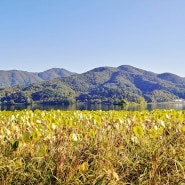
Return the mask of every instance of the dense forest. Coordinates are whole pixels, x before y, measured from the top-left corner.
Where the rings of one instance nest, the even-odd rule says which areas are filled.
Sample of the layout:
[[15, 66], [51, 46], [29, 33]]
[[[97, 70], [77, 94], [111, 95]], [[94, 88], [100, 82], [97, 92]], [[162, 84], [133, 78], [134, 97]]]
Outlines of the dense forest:
[[66, 77], [71, 75], [75, 73], [69, 71], [62, 68], [54, 68], [47, 70], [47, 71], [35, 73], [31, 72], [16, 70], [12, 70], [6, 71], [0, 70], [0, 88], [3, 88], [18, 85], [23, 85], [35, 83], [47, 80], [51, 80], [56, 78], [59, 77]]
[[[57, 76], [56, 73], [42, 73], [42, 80], [36, 83], [30, 83], [33, 81], [28, 81], [24, 85], [15, 81], [15, 84], [19, 84], [19, 85], [7, 87], [0, 90], [0, 100], [1, 104], [19, 104], [17, 103], [28, 104], [36, 103], [43, 104], [67, 104], [79, 102], [98, 103], [113, 103], [115, 104], [131, 102], [139, 103], [152, 102], [166, 102], [181, 98], [185, 98], [185, 79], [174, 74], [168, 73], [158, 74], [126, 65], [123, 65], [116, 68], [114, 67], [99, 67], [82, 74], [78, 74], [69, 72], [62, 77]], [[37, 75], [41, 73], [37, 73]]]

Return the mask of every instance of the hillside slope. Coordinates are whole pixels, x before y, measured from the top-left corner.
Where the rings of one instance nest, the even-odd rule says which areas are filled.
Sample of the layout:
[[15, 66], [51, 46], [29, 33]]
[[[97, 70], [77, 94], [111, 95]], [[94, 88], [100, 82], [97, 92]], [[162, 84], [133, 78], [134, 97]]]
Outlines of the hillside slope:
[[95, 103], [95, 102], [102, 103], [100, 102], [109, 103], [118, 103], [124, 99], [128, 101], [139, 103], [143, 102], [144, 100], [148, 102], [160, 102], [171, 101], [178, 98], [185, 98], [185, 84], [184, 79], [176, 75], [174, 81], [174, 74], [168, 74], [166, 77], [166, 73], [162, 74], [158, 74], [137, 68], [127, 65], [123, 65], [116, 68], [112, 67], [99, 67], [82, 74], [77, 74], [67, 77], [57, 78], [53, 80], [32, 84], [21, 86], [16, 86], [12, 88], [7, 88], [1, 91], [0, 90], [1, 102], [4, 103], [11, 103], [9, 104], [18, 103], [29, 103], [36, 102], [34, 103], [53, 104], [65, 104], [77, 102], [86, 102]]
[[0, 88], [3, 88], [17, 85], [30, 84], [43, 81], [46, 80], [51, 80], [55, 78], [62, 77], [71, 76], [69, 75], [75, 74], [71, 72], [64, 69], [56, 68], [54, 68], [43, 72], [38, 73], [34, 73], [25, 71], [15, 70], [6, 71], [0, 70]]

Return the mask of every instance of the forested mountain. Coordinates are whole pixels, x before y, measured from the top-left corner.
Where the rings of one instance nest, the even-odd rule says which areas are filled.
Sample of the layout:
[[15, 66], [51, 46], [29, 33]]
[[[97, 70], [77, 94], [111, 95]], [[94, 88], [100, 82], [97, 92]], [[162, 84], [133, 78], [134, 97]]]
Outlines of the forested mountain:
[[30, 84], [46, 80], [51, 80], [58, 77], [64, 77], [72, 75], [73, 73], [64, 69], [56, 68], [54, 68], [43, 72], [37, 73], [33, 73], [25, 71], [15, 70], [6, 71], [0, 70], [0, 88], [8, 87], [17, 85], [26, 84]]
[[158, 74], [140, 69], [127, 65], [123, 65], [116, 68], [112, 67], [99, 67], [82, 74], [76, 74], [71, 76], [58, 78], [51, 80], [37, 83], [33, 84], [18, 86], [7, 88], [0, 91], [1, 102], [5, 104], [24, 103], [29, 103], [58, 104], [65, 104], [77, 102], [104, 103], [118, 103], [124, 100], [132, 102], [140, 103], [145, 101], [150, 102], [162, 102], [169, 101], [180, 98], [185, 98], [185, 82], [184, 78], [178, 76], [173, 74], [168, 73]]

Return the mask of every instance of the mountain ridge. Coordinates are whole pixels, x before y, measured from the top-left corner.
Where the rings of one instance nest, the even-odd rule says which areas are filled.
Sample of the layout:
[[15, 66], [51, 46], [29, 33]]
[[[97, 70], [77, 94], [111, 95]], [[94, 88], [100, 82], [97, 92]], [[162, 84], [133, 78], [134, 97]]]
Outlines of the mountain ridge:
[[47, 80], [51, 80], [55, 78], [69, 76], [75, 74], [75, 73], [69, 71], [63, 68], [54, 68], [41, 72], [31, 72], [19, 70], [0, 70], [0, 88], [10, 87], [12, 86], [19, 85], [30, 84]]
[[163, 73], [159, 74], [141, 69], [128, 65], [122, 65], [117, 67], [111, 67], [107, 66], [95, 68], [84, 73], [80, 74], [75, 74], [64, 77], [55, 78], [51, 80], [42, 81], [38, 83], [29, 84], [25, 85], [20, 85], [12, 87], [6, 88], [0, 91], [0, 103], [5, 104], [25, 103], [27, 104], [31, 103], [52, 104], [66, 104], [79, 102], [100, 103], [118, 103], [124, 100], [137, 103], [146, 102], [161, 102], [172, 101], [181, 98], [185, 99], [185, 78], [179, 76], [174, 74], [168, 73]]

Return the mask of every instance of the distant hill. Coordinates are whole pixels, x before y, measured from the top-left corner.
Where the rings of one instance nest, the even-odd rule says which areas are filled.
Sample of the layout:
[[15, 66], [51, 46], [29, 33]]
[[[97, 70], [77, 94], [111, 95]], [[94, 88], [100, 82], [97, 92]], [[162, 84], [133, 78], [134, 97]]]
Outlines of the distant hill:
[[27, 71], [14, 70], [6, 71], [0, 70], [0, 88], [8, 87], [17, 85], [26, 84], [30, 84], [43, 81], [46, 80], [51, 80], [58, 77], [64, 77], [72, 75], [73, 73], [64, 69], [56, 68], [55, 68], [42, 72], [38, 73], [26, 72]]
[[171, 73], [163, 73], [158, 75], [157, 76], [157, 77], [170, 82], [176, 84], [180, 84], [184, 85], [185, 83], [185, 78], [183, 78]]
[[[1, 102], [5, 104], [24, 103], [60, 104], [67, 104], [77, 102], [102, 103], [117, 103], [121, 102], [126, 101], [141, 103], [145, 101], [150, 102], [160, 102], [171, 101], [175, 99], [181, 98], [185, 98], [185, 82], [184, 78], [178, 76], [173, 74], [168, 73], [158, 74], [152, 72], [137, 68], [127, 65], [123, 65], [116, 68], [114, 67], [99, 67], [82, 74], [77, 74], [66, 77], [55, 78], [54, 80], [50, 80], [44, 73], [41, 74], [42, 78], [50, 81], [45, 81], [37, 83], [26, 85], [21, 85], [4, 89], [0, 91]], [[55, 71], [54, 75], [59, 75], [60, 73]], [[53, 71], [49, 71], [45, 74], [51, 73]]]

